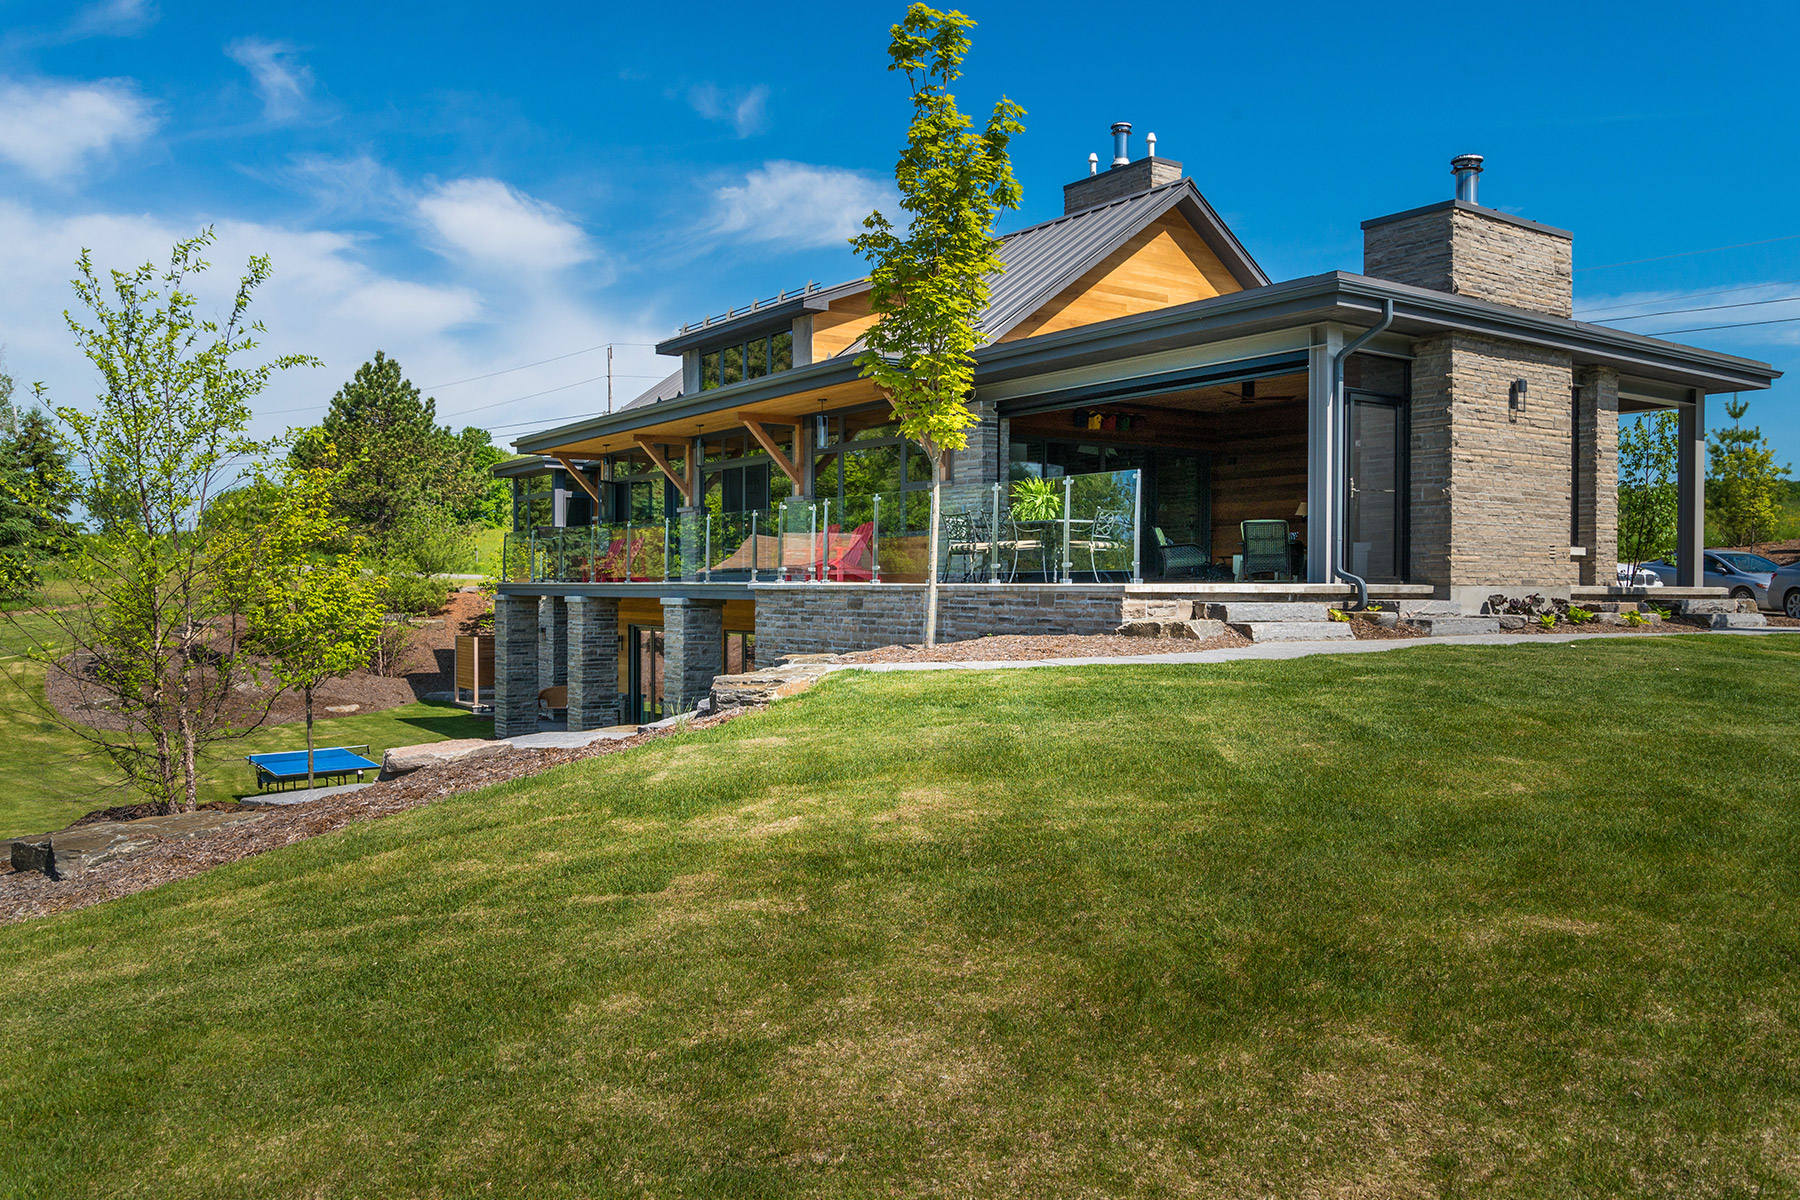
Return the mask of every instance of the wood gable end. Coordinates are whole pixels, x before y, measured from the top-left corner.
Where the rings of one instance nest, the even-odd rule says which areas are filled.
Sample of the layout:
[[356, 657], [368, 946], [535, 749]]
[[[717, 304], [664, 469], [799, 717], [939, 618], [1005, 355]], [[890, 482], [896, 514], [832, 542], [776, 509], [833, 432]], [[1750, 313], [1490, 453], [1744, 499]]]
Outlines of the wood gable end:
[[1242, 291], [1244, 287], [1177, 206], [1162, 213], [1000, 338], [1002, 343]]

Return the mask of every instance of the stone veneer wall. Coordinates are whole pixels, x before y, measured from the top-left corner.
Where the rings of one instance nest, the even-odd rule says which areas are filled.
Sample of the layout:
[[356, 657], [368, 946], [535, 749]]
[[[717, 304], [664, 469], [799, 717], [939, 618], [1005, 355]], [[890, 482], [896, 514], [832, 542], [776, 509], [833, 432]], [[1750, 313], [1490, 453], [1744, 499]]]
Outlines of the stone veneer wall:
[[[1456, 591], [1564, 589], [1583, 582], [1580, 561], [1570, 558], [1572, 371], [1568, 354], [1455, 332], [1417, 342], [1413, 367], [1411, 533], [1413, 580]], [[1608, 471], [1616, 453], [1616, 430], [1596, 422], [1596, 472]], [[1518, 414], [1509, 407], [1510, 387], [1515, 378], [1527, 380], [1526, 410]], [[1595, 550], [1610, 544], [1606, 534], [1597, 534]]]
[[723, 601], [666, 597], [661, 600], [664, 632], [664, 712], [670, 714], [691, 711], [710, 693], [713, 679], [719, 674], [724, 660]]
[[[925, 587], [919, 584], [771, 586], [755, 588], [758, 661], [770, 662], [786, 654], [850, 652], [923, 639]], [[939, 641], [946, 642], [996, 635], [1089, 635], [1113, 633], [1133, 603], [1118, 586], [1046, 585], [957, 585], [940, 593]]]
[[1576, 375], [1580, 392], [1576, 412], [1582, 469], [1579, 481], [1580, 502], [1578, 543], [1590, 552], [1579, 568], [1583, 585], [1609, 585], [1615, 582], [1618, 557], [1618, 459], [1619, 373], [1615, 368], [1585, 368]]
[[1490, 301], [1562, 317], [1572, 314], [1572, 239], [1565, 232], [1457, 202], [1447, 202], [1422, 211], [1365, 223], [1364, 275]]

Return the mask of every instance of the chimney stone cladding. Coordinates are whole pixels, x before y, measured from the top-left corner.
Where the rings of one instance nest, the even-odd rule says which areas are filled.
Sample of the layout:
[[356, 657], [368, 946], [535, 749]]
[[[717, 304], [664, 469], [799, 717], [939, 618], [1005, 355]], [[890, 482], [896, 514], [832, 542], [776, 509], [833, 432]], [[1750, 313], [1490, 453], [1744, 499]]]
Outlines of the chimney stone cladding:
[[1064, 186], [1065, 215], [1174, 182], [1182, 177], [1182, 164], [1177, 161], [1153, 157], [1146, 157], [1080, 179]]
[[1453, 200], [1364, 222], [1365, 243], [1364, 275], [1456, 294], [1567, 318], [1572, 314], [1572, 233], [1458, 200]]

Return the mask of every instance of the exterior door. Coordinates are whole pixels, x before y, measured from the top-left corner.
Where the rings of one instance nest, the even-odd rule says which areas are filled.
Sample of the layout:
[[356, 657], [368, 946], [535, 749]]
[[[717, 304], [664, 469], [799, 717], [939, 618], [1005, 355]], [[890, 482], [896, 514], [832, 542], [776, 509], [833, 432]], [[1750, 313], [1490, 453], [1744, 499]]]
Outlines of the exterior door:
[[1349, 571], [1371, 582], [1404, 582], [1407, 571], [1406, 521], [1407, 468], [1405, 408], [1399, 404], [1352, 395], [1350, 402], [1346, 564]]
[[661, 628], [634, 625], [629, 627], [629, 687], [628, 714], [623, 723], [651, 723], [663, 717], [664, 649], [664, 632]]

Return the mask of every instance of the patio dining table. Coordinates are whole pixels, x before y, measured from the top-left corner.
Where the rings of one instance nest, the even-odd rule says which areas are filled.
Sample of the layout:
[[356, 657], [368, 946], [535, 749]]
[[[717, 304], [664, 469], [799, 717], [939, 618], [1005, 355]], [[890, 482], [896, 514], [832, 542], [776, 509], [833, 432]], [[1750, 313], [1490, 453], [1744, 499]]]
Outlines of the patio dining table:
[[[1077, 529], [1094, 525], [1092, 518], [1054, 518], [1012, 521], [1013, 526], [1018, 530], [1036, 532], [1042, 551], [1046, 583], [1061, 579], [1064, 558], [1062, 536], [1064, 526], [1068, 526], [1071, 543], [1075, 539]], [[1015, 578], [1018, 550], [1016, 546], [1014, 550]]]

